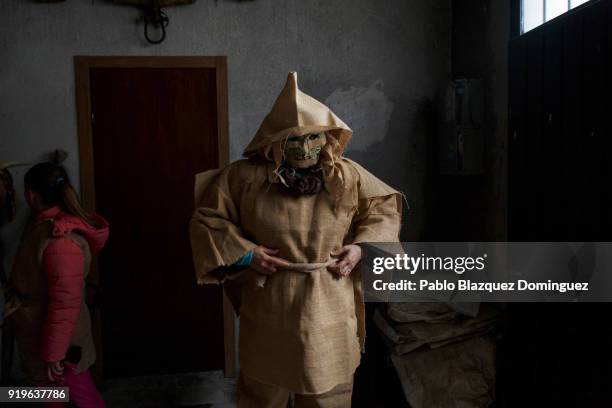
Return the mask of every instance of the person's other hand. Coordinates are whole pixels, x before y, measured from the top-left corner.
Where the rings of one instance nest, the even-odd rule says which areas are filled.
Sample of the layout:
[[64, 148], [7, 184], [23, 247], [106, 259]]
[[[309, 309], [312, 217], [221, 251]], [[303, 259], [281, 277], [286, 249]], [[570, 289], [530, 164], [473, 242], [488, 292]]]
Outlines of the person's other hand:
[[348, 276], [355, 267], [360, 260], [361, 260], [362, 254], [361, 248], [357, 245], [353, 244], [344, 246], [337, 250], [331, 252], [332, 257], [337, 258], [335, 264], [329, 266], [329, 269], [334, 272], [341, 276]]
[[280, 251], [277, 249], [271, 249], [261, 245], [253, 249], [253, 257], [250, 266], [253, 269], [262, 274], [269, 275], [274, 273], [277, 271], [277, 267], [281, 267], [289, 265], [289, 261], [275, 256]]
[[47, 374], [50, 381], [57, 383], [62, 381], [63, 379], [64, 372], [64, 368], [61, 362], [60, 361], [56, 361], [54, 362], [48, 362], [46, 363], [47, 367]]

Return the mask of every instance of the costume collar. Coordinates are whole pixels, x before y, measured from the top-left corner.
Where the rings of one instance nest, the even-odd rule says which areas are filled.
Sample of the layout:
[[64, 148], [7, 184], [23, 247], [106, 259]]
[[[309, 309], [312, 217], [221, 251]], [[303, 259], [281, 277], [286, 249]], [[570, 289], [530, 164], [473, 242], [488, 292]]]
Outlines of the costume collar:
[[268, 182], [273, 183], [277, 183], [280, 181], [279, 180], [278, 176], [274, 173], [275, 168], [275, 164], [273, 163], [267, 163], [266, 168], [267, 174], [267, 178]]

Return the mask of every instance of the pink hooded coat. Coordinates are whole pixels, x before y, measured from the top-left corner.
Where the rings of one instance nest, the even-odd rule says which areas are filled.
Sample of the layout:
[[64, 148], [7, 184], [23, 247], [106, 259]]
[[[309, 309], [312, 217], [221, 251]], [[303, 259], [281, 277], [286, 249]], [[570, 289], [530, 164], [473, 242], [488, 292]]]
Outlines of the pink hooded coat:
[[82, 357], [77, 367], [79, 372], [88, 368], [95, 360], [95, 351], [91, 334], [89, 313], [84, 302], [85, 281], [91, 261], [91, 255], [100, 251], [106, 243], [109, 232], [108, 223], [101, 217], [93, 216], [99, 227], [94, 228], [80, 218], [61, 211], [59, 207], [53, 207], [38, 214], [32, 224], [28, 226], [24, 232], [15, 260], [14, 268], [11, 277], [11, 297], [8, 304], [13, 310], [9, 310], [15, 320], [16, 336], [25, 373], [36, 382], [43, 381], [46, 376], [44, 369], [44, 362], [59, 361], [64, 359], [71, 344], [82, 348]]

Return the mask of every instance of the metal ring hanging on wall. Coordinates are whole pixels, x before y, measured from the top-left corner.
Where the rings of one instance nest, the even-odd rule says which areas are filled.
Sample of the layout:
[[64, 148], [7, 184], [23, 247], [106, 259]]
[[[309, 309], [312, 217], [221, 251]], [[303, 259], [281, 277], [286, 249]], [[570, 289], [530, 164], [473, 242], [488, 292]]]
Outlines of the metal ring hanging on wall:
[[[169, 24], [169, 18], [166, 13], [161, 9], [164, 7], [191, 4], [198, 0], [112, 0], [116, 4], [135, 6], [143, 10], [144, 18], [144, 36], [148, 43], [153, 44], [160, 44], [166, 39], [166, 28]], [[151, 31], [151, 26], [157, 28], [161, 32], [158, 38], [153, 38]]]
[[[166, 28], [169, 24], [169, 19], [166, 13], [160, 8], [159, 4], [159, 0], [152, 0], [153, 5], [150, 10], [145, 11], [144, 22], [144, 34], [145, 38], [149, 43], [154, 44], [159, 44], [165, 40], [166, 36]], [[149, 32], [149, 24], [160, 27], [161, 32], [161, 36], [157, 39], [151, 39]]]

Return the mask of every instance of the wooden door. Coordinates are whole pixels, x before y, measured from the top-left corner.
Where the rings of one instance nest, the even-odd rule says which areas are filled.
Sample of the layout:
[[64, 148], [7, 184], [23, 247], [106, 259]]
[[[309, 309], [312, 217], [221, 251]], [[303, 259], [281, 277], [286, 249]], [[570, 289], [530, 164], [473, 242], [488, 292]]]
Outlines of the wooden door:
[[[612, 236], [612, 207], [609, 200], [612, 195], [609, 179], [612, 160], [610, 146], [611, 137], [609, 114], [612, 110], [612, 99], [609, 92], [612, 81], [611, 47], [612, 31], [612, 0], [604, 0], [586, 5], [512, 40], [509, 49], [510, 128], [509, 173], [509, 241], [609, 241]], [[604, 323], [612, 311], [611, 303], [513, 303], [508, 306], [508, 317], [498, 360], [498, 399], [504, 407], [525, 406], [603, 406], [609, 399], [612, 329]]]
[[[226, 159], [226, 141], [218, 136], [226, 131], [226, 98], [225, 72], [219, 72], [226, 66], [205, 60], [201, 67], [190, 58], [186, 67], [182, 59], [147, 58], [113, 59], [81, 60], [80, 73], [88, 77], [87, 90], [89, 100], [84, 102], [90, 112], [90, 139], [81, 138], [81, 151], [89, 147], [92, 176], [84, 168], [83, 195], [95, 204], [96, 211], [108, 219], [111, 232], [109, 242], [98, 261], [101, 313], [102, 351], [105, 377], [116, 377], [223, 369], [224, 363], [223, 294], [218, 286], [196, 286], [188, 233], [188, 224], [193, 208], [193, 183], [195, 173], [220, 166]], [[89, 177], [93, 182], [94, 190], [85, 188]]]

